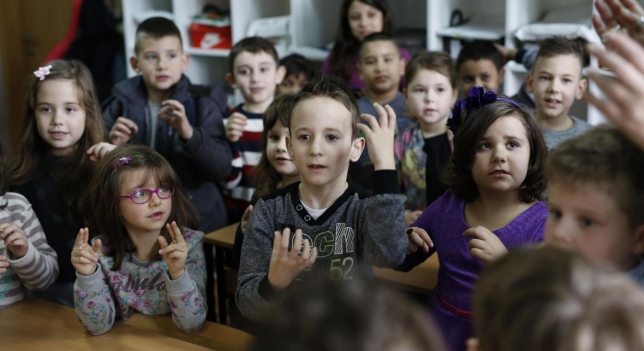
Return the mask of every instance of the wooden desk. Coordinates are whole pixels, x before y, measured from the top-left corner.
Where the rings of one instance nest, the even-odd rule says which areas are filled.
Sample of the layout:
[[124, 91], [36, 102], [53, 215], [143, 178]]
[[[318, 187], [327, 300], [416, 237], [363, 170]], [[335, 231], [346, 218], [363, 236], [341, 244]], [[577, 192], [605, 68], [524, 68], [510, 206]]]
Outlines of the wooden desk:
[[172, 320], [171, 316], [150, 316], [139, 313], [135, 313], [125, 324], [140, 329], [160, 334], [218, 351], [245, 351], [253, 340], [253, 336], [245, 332], [220, 324], [206, 321], [199, 332], [195, 332], [188, 334], [177, 328]]
[[377, 282], [395, 288], [419, 294], [429, 295], [434, 287], [436, 286], [438, 269], [439, 268], [438, 255], [434, 254], [428, 259], [420, 265], [408, 272], [399, 272], [391, 269], [379, 268], [374, 267], [374, 274]]
[[85, 332], [75, 313], [74, 309], [37, 299], [32, 299], [18, 303], [0, 311], [0, 344], [3, 350], [21, 351], [44, 350], [52, 351], [97, 350], [113, 351], [138, 350], [144, 351], [151, 350], [159, 351], [172, 350], [208, 350], [207, 348], [170, 337], [117, 322], [109, 332], [99, 336], [93, 336]]
[[[439, 264], [437, 255], [435, 254], [426, 261], [409, 272], [398, 272], [390, 269], [374, 268], [374, 272], [376, 281], [389, 286], [411, 292], [428, 295], [436, 284]], [[226, 284], [226, 276], [224, 268], [224, 258], [225, 250], [232, 249], [236, 232], [237, 224], [233, 224], [216, 231], [209, 233], [205, 236], [204, 241], [209, 244], [214, 245], [216, 253], [215, 262], [218, 280], [217, 289], [220, 319], [220, 323], [225, 324], [226, 308], [225, 304]]]

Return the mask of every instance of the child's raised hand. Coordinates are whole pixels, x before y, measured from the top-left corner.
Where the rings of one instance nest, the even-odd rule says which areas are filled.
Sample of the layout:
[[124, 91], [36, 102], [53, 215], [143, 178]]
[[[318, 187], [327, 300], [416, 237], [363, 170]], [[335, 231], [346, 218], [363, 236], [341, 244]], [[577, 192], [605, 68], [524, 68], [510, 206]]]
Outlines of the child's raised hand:
[[637, 41], [644, 46], [644, 29], [639, 22], [641, 17], [644, 16], [644, 9], [640, 6], [636, 0], [595, 0], [595, 6], [597, 13], [592, 16], [593, 25], [598, 35], [605, 40], [605, 35], [610, 32], [615, 28], [620, 28], [628, 32], [629, 36]]
[[118, 146], [108, 143], [104, 142], [100, 142], [92, 146], [87, 150], [86, 154], [88, 154], [91, 161], [99, 161]]
[[274, 235], [274, 240], [268, 275], [268, 280], [271, 286], [276, 290], [285, 290], [297, 276], [304, 270], [312, 266], [317, 257], [317, 248], [311, 248], [311, 244], [308, 240], [304, 240], [301, 229], [296, 230], [292, 248], [290, 252], [288, 251], [290, 239], [290, 228], [285, 228], [282, 233], [276, 231]]
[[72, 264], [78, 273], [83, 276], [88, 276], [94, 273], [96, 269], [96, 265], [102, 245], [101, 240], [96, 239], [91, 247], [88, 242], [89, 238], [89, 228], [81, 228], [77, 236], [71, 255], [71, 260]]
[[0, 255], [0, 278], [2, 278], [2, 274], [7, 272], [7, 268], [9, 267], [9, 263], [7, 257], [2, 255]]
[[642, 112], [644, 108], [644, 65], [642, 59], [644, 55], [644, 48], [625, 34], [614, 30], [606, 38], [606, 46], [612, 51], [607, 51], [593, 44], [588, 45], [588, 52], [597, 58], [609, 69], [614, 73], [615, 77], [606, 76], [595, 69], [588, 69], [588, 76], [599, 88], [607, 98], [601, 98], [586, 90], [584, 99], [590, 104], [596, 107], [626, 135], [644, 151], [644, 116]]
[[485, 227], [479, 226], [468, 229], [462, 234], [467, 237], [473, 237], [468, 241], [468, 246], [470, 249], [470, 254], [474, 257], [479, 259], [486, 263], [488, 263], [501, 257], [507, 253], [507, 249], [498, 237], [498, 236]]
[[251, 214], [253, 210], [253, 205], [249, 205], [245, 211], [242, 217], [240, 224], [241, 230], [243, 235], [245, 233], [246, 227]]
[[374, 166], [375, 170], [395, 170], [394, 147], [394, 138], [396, 123], [396, 115], [392, 108], [388, 105], [383, 108], [380, 104], [374, 103], [373, 105], [379, 116], [377, 121], [375, 117], [368, 114], [362, 114], [361, 116], [369, 125], [359, 123], [358, 128], [364, 134], [367, 141], [369, 157]]
[[117, 146], [120, 146], [126, 143], [130, 140], [132, 136], [138, 132], [138, 126], [131, 120], [124, 117], [118, 117], [118, 118], [109, 133], [109, 139], [111, 143]]
[[406, 234], [408, 235], [409, 243], [408, 242], [407, 255], [416, 252], [421, 247], [425, 253], [430, 251], [428, 250], [434, 246], [433, 242], [426, 231], [424, 229], [417, 227], [411, 227], [406, 230]]
[[247, 125], [247, 117], [237, 111], [230, 116], [227, 119], [225, 127], [226, 138], [231, 142], [236, 142], [240, 139], [244, 132], [245, 128]]
[[170, 224], [165, 224], [171, 237], [172, 241], [169, 245], [163, 236], [158, 236], [158, 241], [161, 247], [158, 254], [161, 254], [168, 268], [168, 272], [172, 280], [176, 280], [184, 273], [188, 252], [188, 247], [181, 231], [175, 221]]
[[21, 258], [27, 253], [28, 247], [28, 241], [26, 235], [23, 230], [13, 223], [5, 223], [0, 225], [0, 239], [4, 240], [5, 245], [10, 252], [17, 258]]
[[190, 124], [185, 112], [185, 106], [178, 101], [170, 99], [162, 102], [163, 107], [159, 110], [159, 118], [169, 124], [179, 135], [182, 139], [187, 140], [191, 138], [194, 132], [193, 128]]

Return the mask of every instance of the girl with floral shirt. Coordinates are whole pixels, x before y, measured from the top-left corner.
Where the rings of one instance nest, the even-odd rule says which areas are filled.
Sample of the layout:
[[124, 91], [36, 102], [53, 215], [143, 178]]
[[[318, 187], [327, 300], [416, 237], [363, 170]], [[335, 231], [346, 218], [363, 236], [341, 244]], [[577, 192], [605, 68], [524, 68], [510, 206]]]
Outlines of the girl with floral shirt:
[[109, 332], [116, 318], [126, 320], [136, 311], [150, 315], [171, 314], [175, 324], [187, 333], [200, 329], [206, 317], [205, 283], [206, 271], [203, 247], [203, 233], [189, 229], [197, 227], [193, 209], [181, 192], [176, 174], [162, 156], [146, 146], [127, 145], [117, 148], [102, 159], [90, 188], [90, 205], [94, 214], [91, 222], [103, 233], [88, 244], [89, 232], [86, 227], [79, 231], [72, 253], [72, 263], [76, 270], [77, 278], [74, 287], [74, 301], [76, 312], [85, 329], [93, 335]]

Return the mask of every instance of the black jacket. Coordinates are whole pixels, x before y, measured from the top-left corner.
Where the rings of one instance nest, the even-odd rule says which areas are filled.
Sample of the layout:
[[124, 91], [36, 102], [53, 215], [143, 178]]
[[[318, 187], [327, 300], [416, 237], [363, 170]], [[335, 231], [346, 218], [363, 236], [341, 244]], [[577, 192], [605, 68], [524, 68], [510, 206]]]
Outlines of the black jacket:
[[[171, 99], [177, 100], [183, 104], [189, 119], [194, 129], [193, 137], [186, 141], [181, 140], [176, 132], [165, 122], [159, 121], [156, 134], [155, 150], [165, 157], [177, 173], [182, 184], [184, 193], [196, 207], [200, 216], [200, 231], [207, 232], [224, 227], [227, 223], [227, 212], [217, 183], [224, 180], [231, 171], [232, 154], [226, 141], [222, 116], [226, 106], [226, 95], [220, 87], [199, 86], [191, 84], [185, 75], [175, 86]], [[146, 111], [148, 100], [147, 91], [142, 77], [138, 76], [121, 82], [113, 87], [113, 95], [103, 104], [103, 118], [106, 129], [110, 130], [118, 117], [125, 117], [137, 124], [139, 131], [131, 138], [130, 143], [146, 144], [147, 127]]]

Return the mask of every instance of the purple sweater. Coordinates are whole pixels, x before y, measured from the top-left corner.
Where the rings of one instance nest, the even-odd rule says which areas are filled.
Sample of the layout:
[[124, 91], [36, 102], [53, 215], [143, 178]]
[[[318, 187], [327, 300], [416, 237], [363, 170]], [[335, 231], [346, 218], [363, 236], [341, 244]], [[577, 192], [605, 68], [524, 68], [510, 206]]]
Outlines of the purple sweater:
[[[397, 268], [406, 272], [424, 261], [434, 253], [438, 252], [440, 265], [437, 284], [430, 302], [430, 309], [437, 323], [441, 328], [451, 350], [465, 350], [465, 340], [471, 336], [471, 320], [455, 312], [454, 307], [467, 313], [471, 311], [471, 295], [480, 272], [484, 265], [482, 261], [471, 256], [467, 244], [470, 239], [463, 236], [463, 232], [470, 228], [464, 219], [465, 202], [449, 190], [428, 207], [412, 226], [424, 228], [434, 242], [434, 249], [427, 253], [420, 250], [407, 256], [405, 262]], [[542, 241], [548, 212], [544, 203], [539, 202], [522, 213], [504, 227], [493, 231], [509, 250], [528, 244]], [[445, 303], [450, 304], [453, 308], [447, 307]]]

